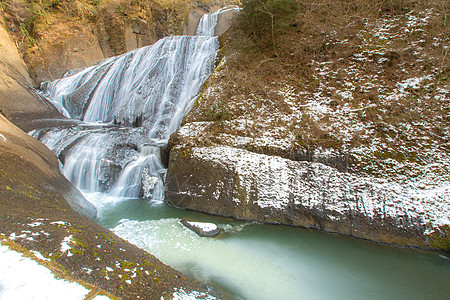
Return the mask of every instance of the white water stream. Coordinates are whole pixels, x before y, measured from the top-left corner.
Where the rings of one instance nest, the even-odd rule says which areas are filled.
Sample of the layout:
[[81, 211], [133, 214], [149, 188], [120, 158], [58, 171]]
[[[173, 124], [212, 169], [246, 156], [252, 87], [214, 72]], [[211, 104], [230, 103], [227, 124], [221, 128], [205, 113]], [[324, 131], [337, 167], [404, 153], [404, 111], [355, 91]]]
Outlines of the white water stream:
[[[61, 79], [41, 84], [41, 89], [43, 94], [60, 108], [61, 112], [84, 121], [84, 125], [62, 130], [58, 129], [31, 132], [33, 136], [39, 139], [58, 155], [63, 164], [63, 174], [80, 189], [95, 192], [105, 192], [118, 197], [135, 197], [140, 196], [161, 201], [163, 200], [163, 183], [165, 171], [161, 163], [159, 147], [164, 147], [172, 133], [178, 128], [185, 113], [190, 109], [200, 87], [212, 71], [219, 43], [214, 34], [218, 14], [237, 7], [229, 7], [212, 14], [203, 16], [199, 23], [196, 36], [173, 36], [162, 39], [152, 46], [144, 47], [119, 56], [106, 59], [94, 66], [69, 72]], [[137, 130], [114, 126], [114, 125], [139, 127]]]
[[[202, 281], [216, 284], [227, 292], [231, 298], [255, 300], [272, 299], [443, 299], [450, 294], [450, 264], [448, 258], [442, 255], [392, 248], [306, 230], [235, 222], [169, 207], [163, 203], [165, 169], [161, 160], [161, 149], [179, 125], [183, 116], [191, 106], [200, 87], [213, 69], [218, 45], [217, 37], [213, 36], [218, 13], [204, 16], [200, 22], [195, 36], [168, 37], [151, 46], [135, 50], [120, 56], [107, 59], [92, 67], [69, 72], [63, 79], [42, 84], [42, 92], [67, 114], [84, 122], [78, 126], [37, 131], [32, 133], [57, 154], [63, 164], [62, 171], [97, 208], [99, 223], [155, 255], [165, 263]], [[199, 237], [177, 223], [181, 217], [218, 223], [225, 233], [216, 239]]]

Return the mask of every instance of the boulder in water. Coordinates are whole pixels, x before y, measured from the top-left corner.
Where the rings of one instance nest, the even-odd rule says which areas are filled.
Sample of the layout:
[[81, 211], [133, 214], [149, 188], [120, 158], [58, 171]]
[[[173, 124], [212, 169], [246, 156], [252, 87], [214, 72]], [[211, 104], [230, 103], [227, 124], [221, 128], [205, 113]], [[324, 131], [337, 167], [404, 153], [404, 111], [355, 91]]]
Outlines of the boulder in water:
[[187, 228], [193, 231], [197, 234], [202, 237], [213, 237], [218, 235], [221, 231], [221, 229], [216, 225], [212, 223], [197, 222], [189, 221], [181, 218], [180, 223]]

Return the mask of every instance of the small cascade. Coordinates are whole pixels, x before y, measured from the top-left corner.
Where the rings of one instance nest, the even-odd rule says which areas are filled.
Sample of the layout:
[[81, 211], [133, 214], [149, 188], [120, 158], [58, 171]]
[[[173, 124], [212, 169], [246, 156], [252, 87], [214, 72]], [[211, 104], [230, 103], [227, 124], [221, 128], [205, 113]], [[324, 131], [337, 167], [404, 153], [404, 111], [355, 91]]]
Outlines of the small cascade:
[[30, 133], [48, 146], [59, 158], [63, 165], [62, 172], [79, 188], [88, 192], [105, 192], [114, 197], [144, 197], [162, 201], [164, 196], [164, 179], [166, 170], [161, 162], [161, 150], [165, 147], [170, 136], [179, 126], [184, 115], [191, 107], [200, 87], [205, 81], [213, 69], [219, 42], [214, 33], [218, 15], [229, 9], [227, 8], [210, 15], [204, 15], [200, 21], [196, 36], [173, 36], [162, 39], [153, 45], [134, 50], [119, 56], [106, 59], [91, 67], [70, 71], [61, 79], [41, 84], [41, 93], [59, 107], [62, 112], [70, 117], [84, 121], [82, 125], [61, 129], [46, 129]]
[[195, 34], [198, 36], [205, 36], [212, 37], [216, 35], [215, 32], [218, 19], [218, 16], [223, 13], [233, 10], [235, 11], [239, 10], [239, 6], [229, 6], [221, 9], [214, 13], [205, 15], [201, 18], [197, 27]]
[[[148, 142], [144, 128], [127, 128], [108, 125], [85, 125], [71, 127], [62, 129], [56, 128], [36, 131], [29, 133], [34, 137], [41, 140], [44, 143], [55, 153], [63, 164], [62, 170], [66, 177], [79, 188], [86, 191], [99, 192], [109, 191], [113, 188], [123, 170], [145, 153], [138, 148]], [[144, 193], [141, 191], [128, 196], [139, 196]]]
[[100, 169], [102, 161], [102, 157], [105, 157], [107, 150], [105, 143], [105, 141], [101, 135], [89, 135], [79, 143], [78, 143], [76, 148], [69, 152], [65, 161], [63, 169], [63, 174], [75, 185], [81, 189], [95, 191], [99, 190], [99, 181]]
[[118, 197], [138, 197], [141, 193], [144, 198], [150, 198], [154, 200], [162, 201], [164, 192], [164, 183], [163, 181], [166, 171], [161, 163], [160, 154], [160, 150], [157, 146], [144, 145], [141, 150], [138, 158], [130, 162], [121, 173], [120, 177], [111, 192], [112, 195]]
[[195, 35], [200, 36], [204, 36], [211, 37], [215, 36], [215, 28], [217, 23], [218, 15], [219, 12], [216, 12], [216, 13], [205, 15], [201, 18], [198, 25], [196, 30]]

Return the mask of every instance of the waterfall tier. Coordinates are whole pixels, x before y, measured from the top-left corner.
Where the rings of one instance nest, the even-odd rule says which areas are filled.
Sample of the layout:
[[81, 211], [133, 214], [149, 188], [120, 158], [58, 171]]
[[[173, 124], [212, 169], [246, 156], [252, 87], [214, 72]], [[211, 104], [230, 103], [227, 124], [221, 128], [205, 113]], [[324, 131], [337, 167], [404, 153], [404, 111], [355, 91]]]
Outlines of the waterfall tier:
[[91, 67], [70, 71], [61, 79], [41, 84], [42, 94], [55, 103], [64, 114], [82, 120], [84, 124], [68, 128], [42, 130], [30, 133], [56, 153], [63, 165], [62, 170], [66, 177], [80, 189], [93, 192], [105, 192], [118, 197], [142, 197], [163, 200], [165, 170], [161, 161], [161, 151], [165, 146], [171, 134], [178, 128], [182, 118], [191, 106], [199, 89], [213, 70], [219, 43], [214, 34], [218, 14], [229, 9], [224, 9], [211, 15], [204, 15], [200, 21], [196, 36], [177, 36], [167, 37], [150, 46], [134, 50], [119, 56], [106, 59]]
[[42, 89], [44, 95], [63, 106], [72, 118], [77, 118], [87, 122], [104, 122], [136, 127], [143, 126], [148, 129], [148, 137], [165, 141], [178, 126], [182, 118], [202, 84], [213, 70], [215, 57], [218, 47], [218, 41], [216, 37], [197, 36], [177, 36], [164, 38], [153, 45], [129, 52], [123, 55], [104, 60], [95, 66], [71, 72], [65, 77], [55, 81], [44, 83]]
[[29, 134], [40, 140], [45, 144], [56, 154], [63, 165], [62, 172], [70, 181], [80, 189], [87, 191], [111, 192], [114, 196], [142, 197], [163, 200], [163, 182], [166, 171], [161, 162], [161, 155], [165, 149], [155, 145], [148, 144], [149, 140], [146, 136], [144, 128], [128, 128], [106, 125], [83, 125], [62, 129], [57, 128], [35, 131]]
[[207, 14], [203, 16], [202, 17], [199, 21], [199, 23], [196, 30], [195, 35], [200, 36], [207, 36], [212, 37], [216, 35], [216, 29], [219, 15], [230, 11], [238, 11], [240, 7], [232, 5], [223, 8], [211, 14]]

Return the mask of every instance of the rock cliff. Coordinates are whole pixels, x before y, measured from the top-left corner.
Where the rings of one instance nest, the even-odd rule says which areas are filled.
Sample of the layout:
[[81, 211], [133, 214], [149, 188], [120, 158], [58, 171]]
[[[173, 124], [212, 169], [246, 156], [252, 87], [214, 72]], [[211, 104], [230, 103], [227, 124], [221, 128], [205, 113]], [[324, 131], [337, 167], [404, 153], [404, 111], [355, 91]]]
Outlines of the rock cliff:
[[291, 17], [279, 16], [276, 10], [271, 11], [283, 21], [278, 27], [265, 27], [253, 17], [251, 7], [242, 11], [242, 17], [223, 40], [222, 59], [204, 87], [202, 93], [180, 129], [172, 136], [166, 194], [168, 202], [177, 206], [240, 219], [307, 227], [403, 246], [449, 249], [450, 204], [448, 101], [449, 97], [448, 62], [445, 57], [449, 23], [442, 22], [441, 2], [411, 1], [394, 6], [378, 0], [375, 12], [366, 8], [365, 1], [352, 1], [353, 15], [346, 15], [346, 7], [339, 3], [307, 1], [295, 5]]
[[15, 40], [24, 59], [35, 87], [39, 87], [41, 82], [60, 78], [67, 71], [92, 65], [102, 59], [121, 54], [131, 50], [152, 44], [164, 36], [182, 34], [190, 34], [191, 28], [195, 28], [201, 15], [212, 11], [232, 1], [220, 0], [204, 0], [195, 2], [187, 1], [133, 1], [117, 0], [95, 1], [78, 0], [72, 1], [42, 1], [38, 2], [22, 0], [11, 0], [4, 5], [3, 14], [6, 20], [6, 27]]
[[38, 95], [32, 87], [32, 82], [28, 74], [26, 65], [21, 58], [15, 44], [6, 29], [6, 23], [0, 16], [0, 69], [1, 67], [0, 80], [1, 85], [0, 94], [0, 112], [12, 122], [25, 131], [37, 128], [64, 123], [70, 124], [74, 122], [67, 120], [46, 100]]

